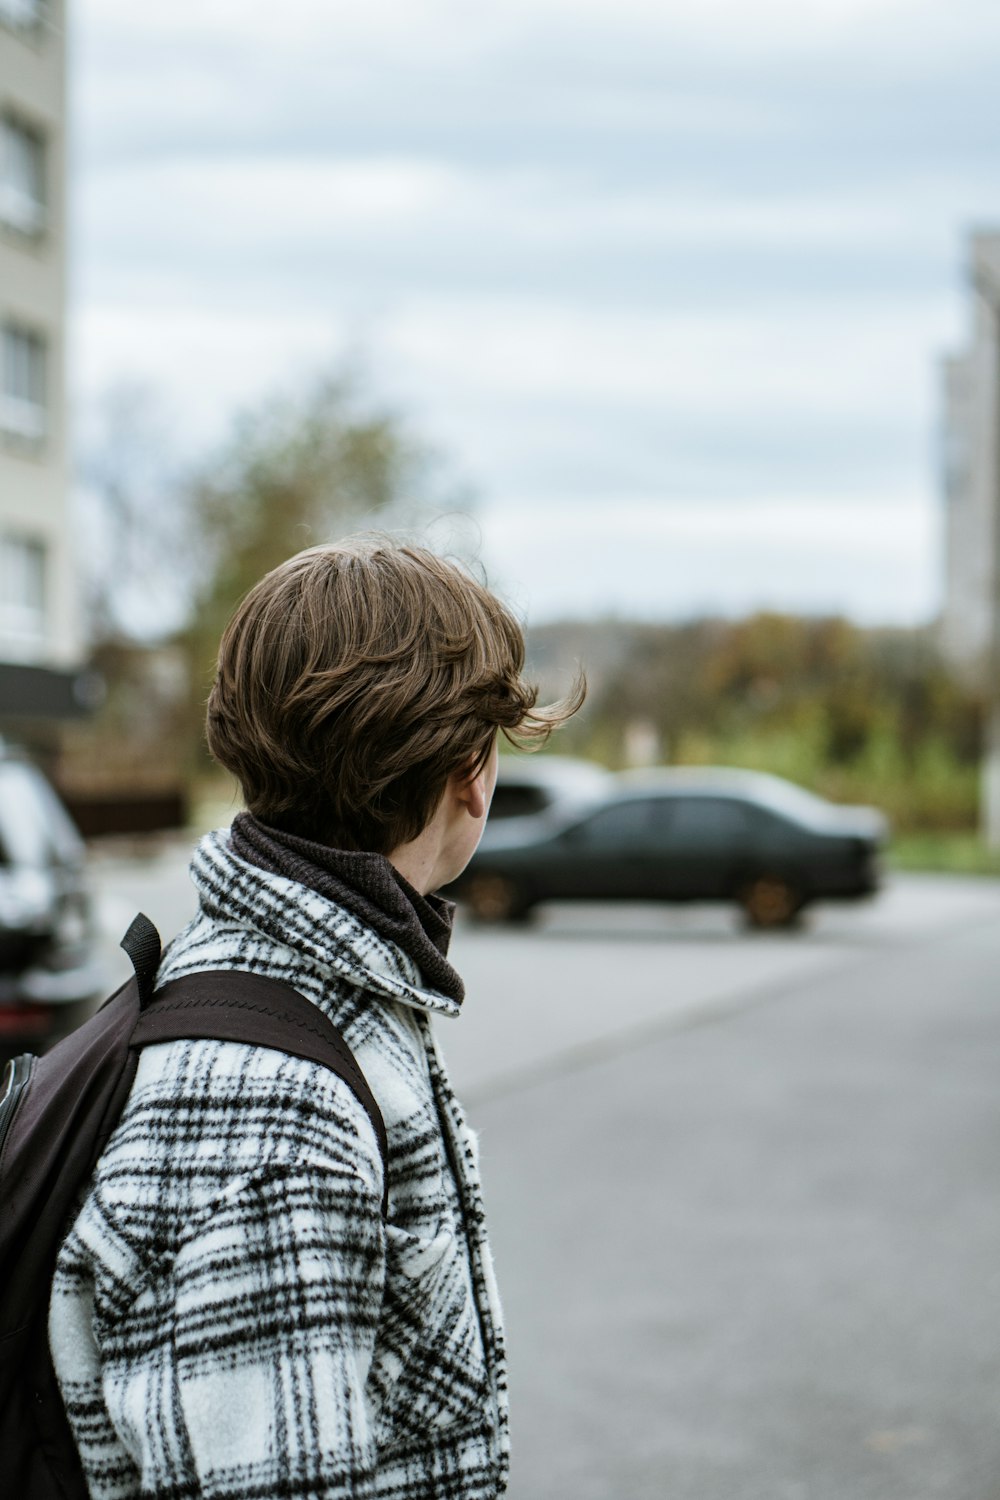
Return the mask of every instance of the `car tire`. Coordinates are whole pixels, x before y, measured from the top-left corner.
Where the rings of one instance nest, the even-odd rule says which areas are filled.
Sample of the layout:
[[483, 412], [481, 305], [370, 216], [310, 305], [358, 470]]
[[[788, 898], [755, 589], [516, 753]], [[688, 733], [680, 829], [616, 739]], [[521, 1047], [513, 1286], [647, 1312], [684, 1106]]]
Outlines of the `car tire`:
[[783, 876], [770, 873], [762, 873], [747, 881], [740, 889], [738, 899], [748, 926], [758, 930], [790, 928], [795, 925], [804, 905], [804, 899], [801, 892], [792, 881]]
[[530, 908], [528, 898], [520, 885], [514, 880], [504, 875], [484, 872], [470, 877], [461, 896], [474, 920], [481, 923], [513, 923], [527, 920]]

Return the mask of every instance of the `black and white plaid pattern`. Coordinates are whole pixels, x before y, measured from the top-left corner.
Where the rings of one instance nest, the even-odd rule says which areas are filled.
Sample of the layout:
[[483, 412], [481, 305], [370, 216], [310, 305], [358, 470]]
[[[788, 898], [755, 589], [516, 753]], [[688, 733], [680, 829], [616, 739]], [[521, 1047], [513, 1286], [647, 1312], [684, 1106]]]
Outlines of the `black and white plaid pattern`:
[[388, 1223], [381, 1220], [381, 1161], [369, 1118], [341, 1080], [316, 1065], [264, 1049], [207, 1041], [166, 1043], [144, 1051], [132, 1094], [59, 1256], [50, 1311], [49, 1343], [93, 1500], [329, 1500], [343, 1496], [406, 1500], [484, 1500], [504, 1492], [507, 1472], [507, 1393], [499, 1303], [486, 1236], [475, 1143], [448, 1084], [427, 1012], [456, 1013], [457, 1002], [425, 988], [411, 958], [323, 895], [236, 858], [223, 832], [201, 842], [192, 867], [201, 910], [166, 953], [160, 981], [203, 969], [239, 968], [289, 981], [325, 1011], [344, 1034], [380, 1103], [390, 1150]]

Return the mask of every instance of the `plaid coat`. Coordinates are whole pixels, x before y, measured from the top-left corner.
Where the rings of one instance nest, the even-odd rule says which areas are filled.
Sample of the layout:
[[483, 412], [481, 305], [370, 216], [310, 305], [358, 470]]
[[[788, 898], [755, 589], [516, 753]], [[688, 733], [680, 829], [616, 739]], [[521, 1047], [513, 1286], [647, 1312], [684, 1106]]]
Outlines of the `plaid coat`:
[[388, 1221], [381, 1218], [382, 1165], [370, 1120], [342, 1081], [321, 1067], [265, 1049], [207, 1041], [162, 1043], [143, 1052], [133, 1090], [59, 1255], [50, 1308], [49, 1345], [93, 1500], [299, 1500], [352, 1496], [404, 1500], [486, 1500], [504, 1491], [507, 1471], [507, 1398], [499, 1304], [485, 1231], [474, 1138], [449, 1087], [430, 1027], [431, 1013], [455, 1014], [458, 1003], [424, 986], [413, 960], [326, 896], [239, 859], [222, 832], [201, 842], [192, 866], [200, 913], [166, 953], [160, 980], [210, 968], [241, 968], [290, 982], [329, 1015], [356, 1055], [386, 1119], [390, 1155]]

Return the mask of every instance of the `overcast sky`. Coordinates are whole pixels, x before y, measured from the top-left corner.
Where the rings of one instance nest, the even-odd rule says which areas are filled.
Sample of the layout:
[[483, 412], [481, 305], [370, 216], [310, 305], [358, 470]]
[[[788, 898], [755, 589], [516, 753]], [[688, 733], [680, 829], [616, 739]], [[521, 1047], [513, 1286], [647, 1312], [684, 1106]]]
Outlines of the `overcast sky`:
[[195, 450], [220, 432], [239, 403], [360, 354], [373, 394], [399, 408], [477, 490], [488, 573], [536, 619], [606, 610], [664, 616], [771, 606], [907, 622], [930, 618], [939, 602], [938, 360], [966, 336], [965, 241], [969, 226], [1000, 223], [1000, 6], [975, 0], [500, 0], [500, 4], [225, 0], [70, 0], [74, 194], [72, 387], [84, 416], [109, 384], [138, 377], [160, 388], [181, 442]]

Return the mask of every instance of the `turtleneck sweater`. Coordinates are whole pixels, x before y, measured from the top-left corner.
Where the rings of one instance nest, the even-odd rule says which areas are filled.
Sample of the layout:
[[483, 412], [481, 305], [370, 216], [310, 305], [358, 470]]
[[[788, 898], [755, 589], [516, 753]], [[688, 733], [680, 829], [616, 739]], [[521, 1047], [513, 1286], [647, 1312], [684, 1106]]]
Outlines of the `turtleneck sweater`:
[[234, 854], [266, 871], [300, 883], [345, 908], [382, 937], [394, 943], [415, 962], [428, 985], [459, 1003], [464, 999], [464, 983], [447, 958], [455, 905], [437, 894], [421, 895], [383, 854], [336, 849], [265, 824], [248, 812], [236, 815], [229, 835]]

